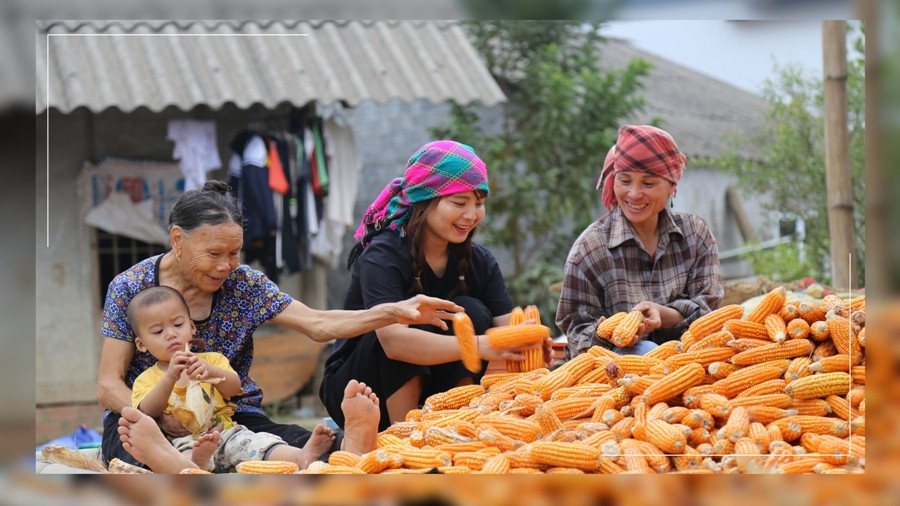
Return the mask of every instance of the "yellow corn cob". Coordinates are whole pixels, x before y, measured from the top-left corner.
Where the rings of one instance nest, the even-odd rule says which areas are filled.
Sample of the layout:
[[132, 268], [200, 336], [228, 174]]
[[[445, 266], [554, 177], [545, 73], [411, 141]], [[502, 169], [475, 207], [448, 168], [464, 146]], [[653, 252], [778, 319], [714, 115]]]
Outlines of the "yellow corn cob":
[[581, 383], [569, 387], [565, 387], [557, 390], [552, 394], [550, 400], [554, 401], [574, 397], [596, 397], [607, 392], [612, 388], [610, 385], [603, 383]]
[[687, 436], [687, 441], [689, 445], [696, 448], [698, 445], [707, 444], [708, 446], [711, 437], [710, 432], [706, 428], [700, 427], [692, 429], [691, 433]]
[[423, 411], [437, 411], [451, 409], [458, 409], [469, 405], [472, 399], [485, 393], [485, 387], [479, 384], [472, 384], [458, 386], [444, 392], [438, 392], [426, 398], [423, 407]]
[[740, 439], [748, 435], [749, 431], [750, 421], [749, 411], [743, 406], [737, 406], [732, 408], [728, 418], [724, 426], [725, 432], [725, 437], [736, 443]]
[[851, 434], [864, 437], [865, 435], [865, 422], [866, 418], [864, 413], [859, 416], [853, 419], [850, 423]]
[[781, 310], [784, 304], [786, 296], [786, 292], [785, 287], [781, 286], [772, 290], [766, 294], [753, 310], [748, 313], [744, 319], [751, 322], [762, 323], [768, 315], [773, 313], [778, 314]]
[[857, 340], [862, 348], [866, 348], [866, 337], [865, 339], [866, 330], [864, 326], [858, 333], [857, 336]]
[[478, 439], [486, 445], [496, 447], [503, 451], [513, 451], [521, 445], [516, 440], [502, 433], [492, 426], [486, 424], [478, 426], [477, 435]]
[[729, 362], [717, 361], [710, 363], [707, 367], [707, 373], [712, 377], [716, 379], [722, 379], [739, 369], [739, 367]]
[[689, 354], [681, 354], [684, 355], [694, 355], [696, 358], [696, 362], [703, 366], [704, 368], [713, 362], [720, 361], [724, 361], [728, 360], [736, 354], [735, 349], [725, 346], [716, 347], [703, 349], [692, 352]]
[[476, 452], [487, 448], [489, 446], [482, 441], [478, 440], [470, 441], [457, 442], [434, 445], [433, 448], [439, 451], [446, 452], [453, 456], [462, 452]]
[[771, 441], [765, 425], [759, 422], [751, 421], [749, 427], [748, 436], [757, 446], [759, 451], [763, 451], [768, 449]]
[[852, 407], [859, 409], [862, 404], [865, 400], [865, 389], [859, 386], [855, 386], [847, 393], [846, 398], [850, 403]]
[[482, 361], [480, 357], [473, 325], [468, 315], [462, 312], [458, 312], [454, 314], [452, 325], [454, 334], [457, 339], [460, 351], [461, 360], [465, 368], [472, 372], [480, 372], [482, 367]]
[[635, 440], [635, 443], [644, 455], [648, 463], [653, 470], [658, 473], [668, 473], [671, 469], [671, 459], [666, 455], [665, 455], [663, 450], [648, 442], [640, 440]]
[[592, 397], [579, 397], [569, 397], [562, 399], [550, 399], [543, 405], [548, 409], [552, 411], [560, 420], [565, 420], [589, 417], [593, 414], [593, 407], [597, 400], [596, 396]]
[[823, 341], [816, 346], [813, 351], [812, 356], [813, 361], [817, 361], [824, 357], [831, 356], [839, 353], [832, 339], [826, 339], [828, 340]]
[[631, 311], [625, 318], [621, 320], [614, 330], [610, 340], [615, 346], [620, 347], [628, 346], [633, 341], [637, 334], [638, 329], [643, 320], [643, 314], [639, 311]]
[[418, 448], [408, 445], [387, 445], [382, 450], [399, 455], [403, 460], [403, 467], [411, 469], [429, 469], [444, 466], [448, 466], [452, 464], [452, 457], [448, 452], [426, 448]]
[[862, 350], [856, 338], [851, 329], [851, 324], [850, 319], [841, 317], [832, 313], [829, 313], [826, 320], [831, 338], [839, 354], [848, 354], [855, 360], [862, 356]]
[[714, 393], [706, 393], [701, 396], [700, 401], [700, 408], [707, 411], [716, 418], [725, 419], [730, 415], [731, 409], [731, 405], [726, 397], [720, 394]]
[[481, 471], [482, 474], [507, 474], [511, 468], [509, 460], [505, 455], [501, 454], [488, 458], [483, 465]]
[[485, 374], [481, 379], [479, 383], [487, 389], [489, 390], [496, 385], [501, 385], [505, 383], [517, 379], [523, 375], [516, 373], [504, 372], [506, 373], [499, 373]]
[[723, 328], [731, 333], [735, 339], [755, 339], [767, 341], [769, 338], [764, 324], [738, 319], [727, 320], [723, 325]]
[[[143, 467], [139, 467], [120, 460], [117, 458], [113, 458], [109, 463], [106, 470], [112, 474], [155, 474], [150, 470]], [[185, 468], [180, 471], [179, 474], [212, 474], [211, 472], [197, 468]]]
[[749, 365], [768, 360], [787, 358], [792, 358], [804, 355], [810, 355], [814, 348], [812, 342], [806, 339], [789, 340], [783, 343], [774, 343], [738, 353], [731, 357], [731, 362], [737, 365]]
[[395, 469], [403, 466], [403, 460], [401, 456], [395, 453], [391, 453], [383, 449], [377, 449], [361, 456], [356, 466], [367, 474], [376, 474], [388, 469]]
[[272, 461], [246, 461], [238, 463], [235, 467], [238, 474], [293, 474], [299, 471], [299, 466], [294, 462], [270, 460]]
[[467, 467], [473, 471], [481, 471], [486, 461], [494, 456], [479, 452], [462, 452], [458, 453], [453, 456], [453, 466], [463, 466]]
[[643, 401], [648, 404], [652, 405], [662, 401], [666, 401], [679, 395], [683, 394], [685, 390], [700, 383], [705, 376], [706, 372], [701, 364], [697, 363], [692, 363], [684, 366], [678, 369], [674, 372], [652, 383], [643, 393]]
[[786, 323], [794, 319], [799, 318], [798, 306], [798, 302], [794, 301], [790, 301], [786, 300], [779, 312], [779, 314]]
[[670, 340], [672, 341], [667, 341], [648, 352], [643, 355], [645, 358], [657, 360], [664, 360], [668, 357], [683, 351], [683, 347], [681, 342], [677, 340]]
[[813, 371], [809, 368], [813, 363], [812, 359], [806, 355], [792, 359], [784, 374], [784, 379], [788, 382], [810, 375]]
[[611, 433], [615, 434], [617, 439], [620, 440], [632, 436], [633, 429], [635, 422], [634, 417], [630, 416], [625, 416], [612, 425], [611, 424], [609, 429]]
[[[786, 441], [790, 441], [799, 438], [802, 433], [809, 432], [817, 434], [826, 434], [842, 438], [849, 436], [849, 425], [847, 422], [830, 417], [810, 415], [793, 415], [771, 422], [771, 423], [779, 426], [781, 429]], [[789, 437], [788, 433], [792, 434], [796, 433], [796, 437]], [[790, 427], [796, 424], [796, 428]]]
[[476, 426], [485, 425], [490, 425], [503, 434], [516, 440], [527, 442], [534, 441], [540, 431], [540, 426], [536, 421], [528, 419], [520, 419], [507, 416], [503, 416], [491, 414], [479, 416], [475, 422]]
[[803, 319], [798, 317], [788, 321], [786, 327], [787, 337], [791, 339], [806, 339], [810, 337], [810, 324]]
[[747, 367], [737, 370], [729, 375], [725, 378], [718, 380], [712, 384], [712, 391], [729, 399], [735, 397], [743, 391], [753, 386], [768, 380], [775, 379], [781, 377], [783, 373], [781, 369], [775, 366], [763, 366], [759, 367]]
[[683, 406], [668, 406], [660, 413], [659, 418], [669, 423], [682, 423], [681, 420], [690, 413], [690, 409]]
[[809, 338], [816, 342], [822, 342], [830, 337], [829, 329], [827, 323], [821, 320], [820, 321], [816, 321], [809, 324]]
[[[736, 353], [758, 348], [772, 343], [770, 342], [767, 337], [765, 339], [747, 338], [737, 338], [729, 342], [728, 346], [734, 349]], [[764, 325], [762, 329], [765, 329]]]
[[381, 432], [401, 438], [406, 438], [419, 426], [419, 422], [412, 421], [408, 422], [404, 421], [405, 422], [395, 422], [383, 431]]
[[714, 425], [714, 420], [711, 414], [705, 410], [697, 408], [691, 409], [684, 415], [680, 421], [680, 423], [692, 428], [700, 428], [711, 429]]
[[686, 435], [672, 425], [667, 423], [662, 420], [657, 419], [648, 421], [644, 430], [644, 440], [662, 450], [666, 453], [675, 454], [682, 453], [687, 445]]
[[[576, 381], [576, 385], [587, 384], [585, 383], [596, 384], [602, 384], [609, 380], [606, 371], [606, 365], [604, 365], [587, 372], [586, 374]], [[565, 387], [559, 390], [564, 390], [569, 387]]]
[[852, 380], [851, 376], [844, 372], [830, 372], [810, 375], [793, 381], [787, 384], [785, 392], [795, 399], [801, 399], [824, 398], [830, 395], [844, 395], [849, 392]]
[[806, 301], [803, 301], [798, 306], [798, 315], [812, 325], [815, 321], [821, 321], [825, 320], [826, 311], [825, 308], [818, 304]]
[[780, 474], [803, 474], [812, 473], [815, 467], [824, 461], [819, 456], [800, 456], [799, 457], [786, 460], [775, 467], [773, 471]]
[[626, 471], [635, 472], [643, 474], [649, 474], [656, 472], [649, 464], [641, 448], [634, 439], [628, 438], [620, 442], [624, 464]]
[[865, 365], [855, 365], [851, 367], [850, 373], [853, 384], [860, 385], [865, 385]]
[[550, 328], [539, 324], [521, 324], [514, 326], [506, 326], [490, 328], [486, 332], [490, 346], [497, 348], [506, 348], [526, 345], [543, 342], [550, 334]]
[[571, 467], [592, 472], [598, 469], [602, 454], [600, 450], [591, 446], [579, 443], [551, 442], [538, 441], [528, 445], [528, 454], [535, 461], [541, 464], [552, 467]]
[[749, 415], [752, 422], [756, 422], [764, 424], [768, 426], [774, 421], [788, 417], [797, 414], [796, 410], [786, 409], [769, 406], [752, 405], [747, 407], [748, 416]]
[[682, 396], [682, 401], [685, 407], [692, 409], [700, 408], [700, 401], [702, 396], [713, 391], [711, 384], [701, 384], [687, 389]]
[[470, 442], [472, 438], [460, 435], [454, 431], [444, 427], [430, 426], [424, 430], [424, 442], [425, 444], [433, 447], [453, 443], [466, 442]]
[[825, 398], [825, 400], [831, 408], [832, 412], [840, 419], [847, 421], [851, 421], [860, 415], [859, 411], [853, 407], [848, 399], [834, 395], [830, 395]]
[[572, 376], [576, 381], [581, 378], [595, 367], [596, 358], [588, 354], [582, 354], [577, 356], [555, 369], [554, 372], [561, 370], [568, 370]]
[[328, 464], [333, 465], [340, 465], [354, 467], [359, 463], [361, 456], [347, 451], [339, 450], [332, 453], [331, 454], [328, 459]]
[[703, 461], [702, 455], [697, 450], [686, 444], [684, 451], [680, 455], [676, 455], [672, 457], [673, 464], [678, 472], [693, 472], [701, 469], [702, 459]]
[[772, 341], [778, 343], [784, 342], [787, 337], [787, 329], [784, 320], [777, 314], [772, 313], [765, 317], [763, 323], [766, 329], [768, 338]]
[[735, 453], [737, 466], [740, 472], [747, 474], [757, 474], [762, 472], [762, 455], [757, 444], [749, 437], [741, 437], [735, 441]]
[[[742, 306], [735, 304], [721, 307], [699, 318], [690, 324], [688, 330], [694, 343], [708, 335], [722, 330], [726, 321], [733, 319], [739, 319], [743, 314], [744, 310]], [[686, 346], [684, 339], [682, 335], [682, 343]]]
[[615, 314], [605, 319], [597, 325], [596, 335], [601, 338], [608, 340], [610, 340], [616, 327], [629, 313], [624, 311]]
[[512, 310], [510, 314], [510, 318], [508, 324], [509, 326], [513, 326], [518, 325], [522, 323], [527, 320], [524, 310], [520, 307], [516, 306]]
[[549, 409], [546, 406], [542, 405], [536, 408], [532, 419], [538, 423], [540, 427], [540, 434], [545, 437], [562, 428], [562, 424], [560, 420], [553, 411]]
[[525, 320], [534, 320], [534, 323], [541, 324], [541, 318], [539, 308], [535, 305], [529, 305], [524, 308], [524, 314]]
[[817, 361], [810, 364], [808, 368], [811, 373], [840, 372], [845, 372], [849, 373], [855, 361], [852, 361], [851, 355], [840, 353], [828, 357], [824, 357]]
[[[214, 474], [209, 471], [204, 470], [197, 468], [186, 468], [179, 471], [179, 474]], [[110, 461], [111, 468], [114, 462]], [[137, 469], [143, 469], [142, 467]], [[114, 472], [111, 469], [110, 472]], [[118, 459], [113, 459], [116, 460]], [[137, 466], [132, 466], [135, 467]]]
[[781, 408], [786, 408], [791, 407], [793, 400], [790, 396], [784, 393], [767, 394], [741, 397], [735, 397], [728, 400], [733, 409], [739, 406], [745, 407], [756, 406], [769, 406]]
[[793, 399], [789, 408], [797, 410], [798, 414], [803, 415], [825, 416], [831, 414], [831, 406], [823, 399], [815, 398], [817, 399]]
[[712, 333], [703, 338], [698, 340], [687, 349], [685, 351], [690, 352], [709, 348], [726, 346], [727, 342], [732, 341], [735, 337], [728, 329]]
[[686, 330], [684, 333], [683, 331], [680, 341], [682, 345], [682, 350], [686, 349], [698, 340], [691, 334], [690, 330]]
[[570, 386], [574, 384], [575, 379], [568, 369], [557, 369], [535, 381], [535, 387], [540, 397], [544, 400], [548, 400], [556, 390]]
[[749, 396], [764, 395], [769, 394], [784, 393], [787, 382], [784, 378], [776, 378], [770, 380], [764, 381], [756, 385], [750, 387], [736, 395], [735, 398], [739, 398]]
[[824, 309], [827, 311], [835, 310], [836, 313], [844, 316], [848, 316], [848, 305], [849, 300], [846, 301], [837, 295], [829, 294], [823, 297], [821, 302]]

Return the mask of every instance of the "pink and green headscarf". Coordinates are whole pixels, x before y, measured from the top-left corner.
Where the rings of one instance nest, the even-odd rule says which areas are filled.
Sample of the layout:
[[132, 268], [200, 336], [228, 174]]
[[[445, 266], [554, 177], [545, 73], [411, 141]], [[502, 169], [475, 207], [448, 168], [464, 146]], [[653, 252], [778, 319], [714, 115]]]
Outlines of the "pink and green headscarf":
[[416, 151], [408, 161], [406, 171], [402, 178], [397, 178], [384, 188], [367, 210], [360, 226], [354, 235], [355, 239], [362, 239], [370, 229], [375, 231], [384, 229], [397, 230], [401, 237], [406, 234], [406, 225], [410, 216], [409, 210], [412, 204], [444, 196], [476, 190], [489, 191], [487, 174], [485, 164], [476, 154], [473, 148], [465, 144], [449, 140], [440, 140], [427, 143]]

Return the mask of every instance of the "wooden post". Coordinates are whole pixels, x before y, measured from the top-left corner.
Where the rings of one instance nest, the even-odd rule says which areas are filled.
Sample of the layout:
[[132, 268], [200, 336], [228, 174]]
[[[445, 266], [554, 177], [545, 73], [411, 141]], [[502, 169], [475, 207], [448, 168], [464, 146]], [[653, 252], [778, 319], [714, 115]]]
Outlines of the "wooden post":
[[744, 208], [740, 197], [735, 186], [731, 184], [726, 191], [726, 201], [728, 206], [734, 215], [738, 228], [745, 243], [756, 243], [756, 238], [748, 216]]
[[824, 85], [826, 173], [827, 198], [832, 274], [832, 286], [839, 288], [855, 288], [859, 281], [851, 278], [850, 258], [856, 261], [854, 243], [852, 183], [850, 173], [846, 86], [847, 78], [846, 43], [846, 21], [827, 20], [822, 22]]

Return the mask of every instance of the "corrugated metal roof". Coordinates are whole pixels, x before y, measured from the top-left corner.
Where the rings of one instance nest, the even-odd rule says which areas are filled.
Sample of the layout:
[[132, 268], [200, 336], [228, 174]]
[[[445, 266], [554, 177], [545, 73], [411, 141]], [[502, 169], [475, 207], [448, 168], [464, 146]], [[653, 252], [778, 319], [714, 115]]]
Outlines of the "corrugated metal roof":
[[106, 21], [60, 21], [38, 24], [36, 60], [37, 113], [51, 107], [65, 113], [81, 107], [97, 112], [113, 107], [128, 112], [142, 106], [156, 112], [171, 106], [186, 111], [202, 103], [216, 110], [228, 102], [245, 109], [257, 103], [272, 109], [283, 103], [302, 105], [314, 100], [324, 104], [340, 101], [352, 106], [369, 99], [382, 103], [394, 98], [409, 102], [425, 98], [436, 104], [452, 98], [461, 104], [477, 101], [490, 106], [507, 100], [459, 25], [452, 21]]
[[[663, 123], [659, 126], [672, 134], [680, 149], [690, 157], [719, 156], [729, 134], [747, 135], [762, 129], [765, 111], [769, 103], [761, 97], [660, 57], [641, 50], [620, 39], [609, 38], [602, 46], [602, 67], [624, 69], [632, 58], [636, 57], [650, 61], [653, 67], [642, 81], [646, 87], [639, 93], [647, 100], [645, 110], [625, 120], [634, 124], [647, 124], [655, 117], [662, 117]], [[743, 143], [739, 148], [740, 154], [747, 158], [756, 158], [760, 153], [749, 143]]]

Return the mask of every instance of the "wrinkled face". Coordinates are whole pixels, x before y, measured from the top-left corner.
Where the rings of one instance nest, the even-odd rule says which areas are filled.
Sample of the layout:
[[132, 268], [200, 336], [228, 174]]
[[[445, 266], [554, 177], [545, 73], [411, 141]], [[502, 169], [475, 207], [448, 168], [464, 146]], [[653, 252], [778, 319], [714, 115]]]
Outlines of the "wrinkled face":
[[180, 256], [180, 267], [186, 281], [196, 288], [206, 292], [214, 292], [219, 289], [233, 270], [238, 266], [243, 240], [243, 231], [241, 226], [235, 223], [223, 223], [221, 224], [200, 226], [188, 233], [178, 227], [173, 228], [173, 248]]
[[657, 217], [658, 213], [664, 209], [670, 195], [674, 192], [675, 186], [664, 178], [636, 171], [623, 171], [617, 173], [614, 177], [613, 191], [619, 206], [623, 211], [627, 219], [635, 225]]
[[136, 325], [133, 329], [136, 337], [135, 342], [137, 349], [143, 352], [148, 351], [160, 361], [168, 362], [176, 351], [184, 350], [186, 344], [192, 339], [195, 328], [183, 303], [176, 297], [171, 297], [165, 300], [148, 305], [139, 309]]
[[473, 191], [441, 197], [438, 203], [429, 209], [425, 221], [425, 230], [431, 235], [446, 241], [457, 244], [464, 242], [468, 236], [483, 218], [485, 213], [484, 198], [478, 198]]

